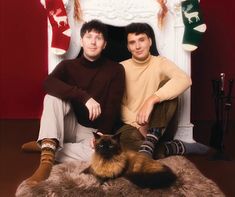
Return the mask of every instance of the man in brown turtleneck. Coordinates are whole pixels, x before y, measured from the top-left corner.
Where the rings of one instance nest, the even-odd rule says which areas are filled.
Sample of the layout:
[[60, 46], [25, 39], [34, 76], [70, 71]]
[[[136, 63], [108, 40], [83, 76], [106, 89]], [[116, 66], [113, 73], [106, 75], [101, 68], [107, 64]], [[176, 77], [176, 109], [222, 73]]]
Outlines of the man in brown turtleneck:
[[[61, 162], [76, 159], [85, 160], [89, 160], [93, 150], [91, 146], [91, 142], [93, 138], [93, 132], [100, 132], [108, 134], [112, 134], [117, 130], [116, 126], [120, 115], [121, 102], [123, 95], [125, 80], [125, 74], [123, 66], [104, 58], [101, 54], [106, 45], [107, 35], [106, 26], [97, 20], [93, 20], [84, 24], [81, 29], [81, 45], [83, 48], [83, 54], [80, 58], [72, 60], [65, 60], [58, 64], [52, 73], [48, 77], [45, 82], [44, 86], [47, 93], [44, 100], [44, 106], [42, 115], [38, 140], [37, 142], [41, 149], [41, 161], [39, 166], [33, 175], [27, 179], [27, 182], [34, 184], [46, 179], [49, 175], [55, 159]], [[29, 149], [33, 143], [28, 143], [23, 146], [23, 149]]]
[[126, 77], [126, 86], [122, 103], [122, 119], [125, 124], [120, 130], [122, 132], [121, 141], [124, 148], [128, 149], [132, 149], [146, 154], [153, 158], [157, 158], [172, 155], [201, 152], [208, 149], [203, 145], [188, 143], [178, 140], [167, 139], [171, 141], [161, 143], [158, 141], [169, 135], [167, 129], [168, 125], [175, 113], [177, 108], [177, 97], [191, 86], [191, 78], [175, 64], [171, 61], [161, 56], [154, 56], [150, 54], [150, 48], [152, 43], [150, 26], [144, 23], [133, 23], [126, 27], [127, 39], [127, 48], [133, 57], [120, 63], [124, 66]]

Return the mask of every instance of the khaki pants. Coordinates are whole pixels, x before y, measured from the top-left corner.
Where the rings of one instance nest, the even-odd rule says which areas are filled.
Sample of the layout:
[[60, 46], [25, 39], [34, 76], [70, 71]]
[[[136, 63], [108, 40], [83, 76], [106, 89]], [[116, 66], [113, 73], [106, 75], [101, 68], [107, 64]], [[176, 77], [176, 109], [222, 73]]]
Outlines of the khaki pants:
[[42, 114], [39, 133], [38, 142], [40, 145], [40, 141], [45, 138], [50, 138], [55, 139], [59, 142], [59, 146], [56, 155], [56, 161], [62, 162], [72, 160], [82, 160], [86, 161], [90, 160], [93, 150], [91, 147], [91, 142], [93, 138], [93, 132], [96, 132], [97, 129], [84, 127], [77, 122], [75, 115], [71, 107], [69, 102], [66, 102], [56, 97], [51, 96], [47, 94], [44, 99], [43, 113]]
[[[176, 99], [171, 100], [160, 103], [155, 106], [151, 115], [149, 124], [149, 128], [166, 128], [165, 132], [160, 140], [163, 141], [165, 140], [169, 140], [173, 139], [175, 128], [173, 127], [177, 125], [173, 124], [175, 123], [175, 116], [177, 108], [178, 101], [177, 97]], [[121, 135], [121, 143], [123, 148], [138, 151], [139, 149], [141, 144], [143, 143], [144, 139], [143, 135], [138, 131], [138, 129], [130, 125], [126, 124], [120, 128], [119, 132], [123, 133]]]

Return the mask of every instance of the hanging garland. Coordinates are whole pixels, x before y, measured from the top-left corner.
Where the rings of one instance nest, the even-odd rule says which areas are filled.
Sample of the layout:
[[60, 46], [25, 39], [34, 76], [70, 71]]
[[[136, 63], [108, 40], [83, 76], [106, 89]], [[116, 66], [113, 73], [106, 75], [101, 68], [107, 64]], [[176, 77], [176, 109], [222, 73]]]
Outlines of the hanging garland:
[[168, 11], [168, 9], [166, 5], [167, 0], [157, 0], [157, 1], [160, 5], [161, 6], [161, 10], [158, 14], [158, 24], [161, 28], [163, 26], [164, 20], [165, 17]]
[[80, 4], [79, 0], [74, 0], [74, 19], [78, 21], [81, 21], [82, 16]]

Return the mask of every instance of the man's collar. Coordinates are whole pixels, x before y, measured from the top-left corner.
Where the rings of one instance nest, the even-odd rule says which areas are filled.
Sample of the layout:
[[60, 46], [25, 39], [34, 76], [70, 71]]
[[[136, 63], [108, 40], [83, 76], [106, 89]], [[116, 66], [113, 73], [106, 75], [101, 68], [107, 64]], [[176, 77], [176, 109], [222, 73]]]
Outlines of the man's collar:
[[90, 67], [95, 68], [101, 65], [103, 60], [105, 59], [101, 56], [97, 59], [93, 61], [88, 60], [83, 54], [81, 57], [81, 61], [83, 65]]
[[138, 60], [133, 57], [132, 58], [132, 59], [136, 64], [141, 65], [145, 64], [149, 62], [150, 62], [150, 60], [152, 56], [149, 52], [149, 56], [144, 60]]

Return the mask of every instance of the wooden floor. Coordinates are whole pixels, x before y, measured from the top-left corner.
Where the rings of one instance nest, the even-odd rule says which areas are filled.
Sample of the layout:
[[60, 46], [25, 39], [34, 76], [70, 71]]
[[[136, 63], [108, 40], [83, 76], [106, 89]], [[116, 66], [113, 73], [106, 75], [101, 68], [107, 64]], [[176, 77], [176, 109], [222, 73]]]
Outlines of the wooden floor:
[[[0, 197], [13, 197], [17, 186], [25, 179], [31, 175], [38, 165], [40, 155], [36, 153], [22, 153], [20, 148], [23, 143], [37, 138], [39, 124], [39, 120], [0, 120], [0, 152], [1, 158], [0, 165]], [[235, 197], [235, 127], [234, 123], [230, 125], [230, 132], [225, 137], [226, 154], [233, 160], [231, 161], [219, 160], [215, 161], [211, 160], [211, 155], [198, 156], [198, 155], [187, 156], [205, 176], [213, 180], [220, 188], [227, 197]], [[198, 141], [208, 145], [210, 134], [210, 124], [207, 122], [194, 123], [194, 138]], [[200, 194], [194, 195], [201, 196]]]

